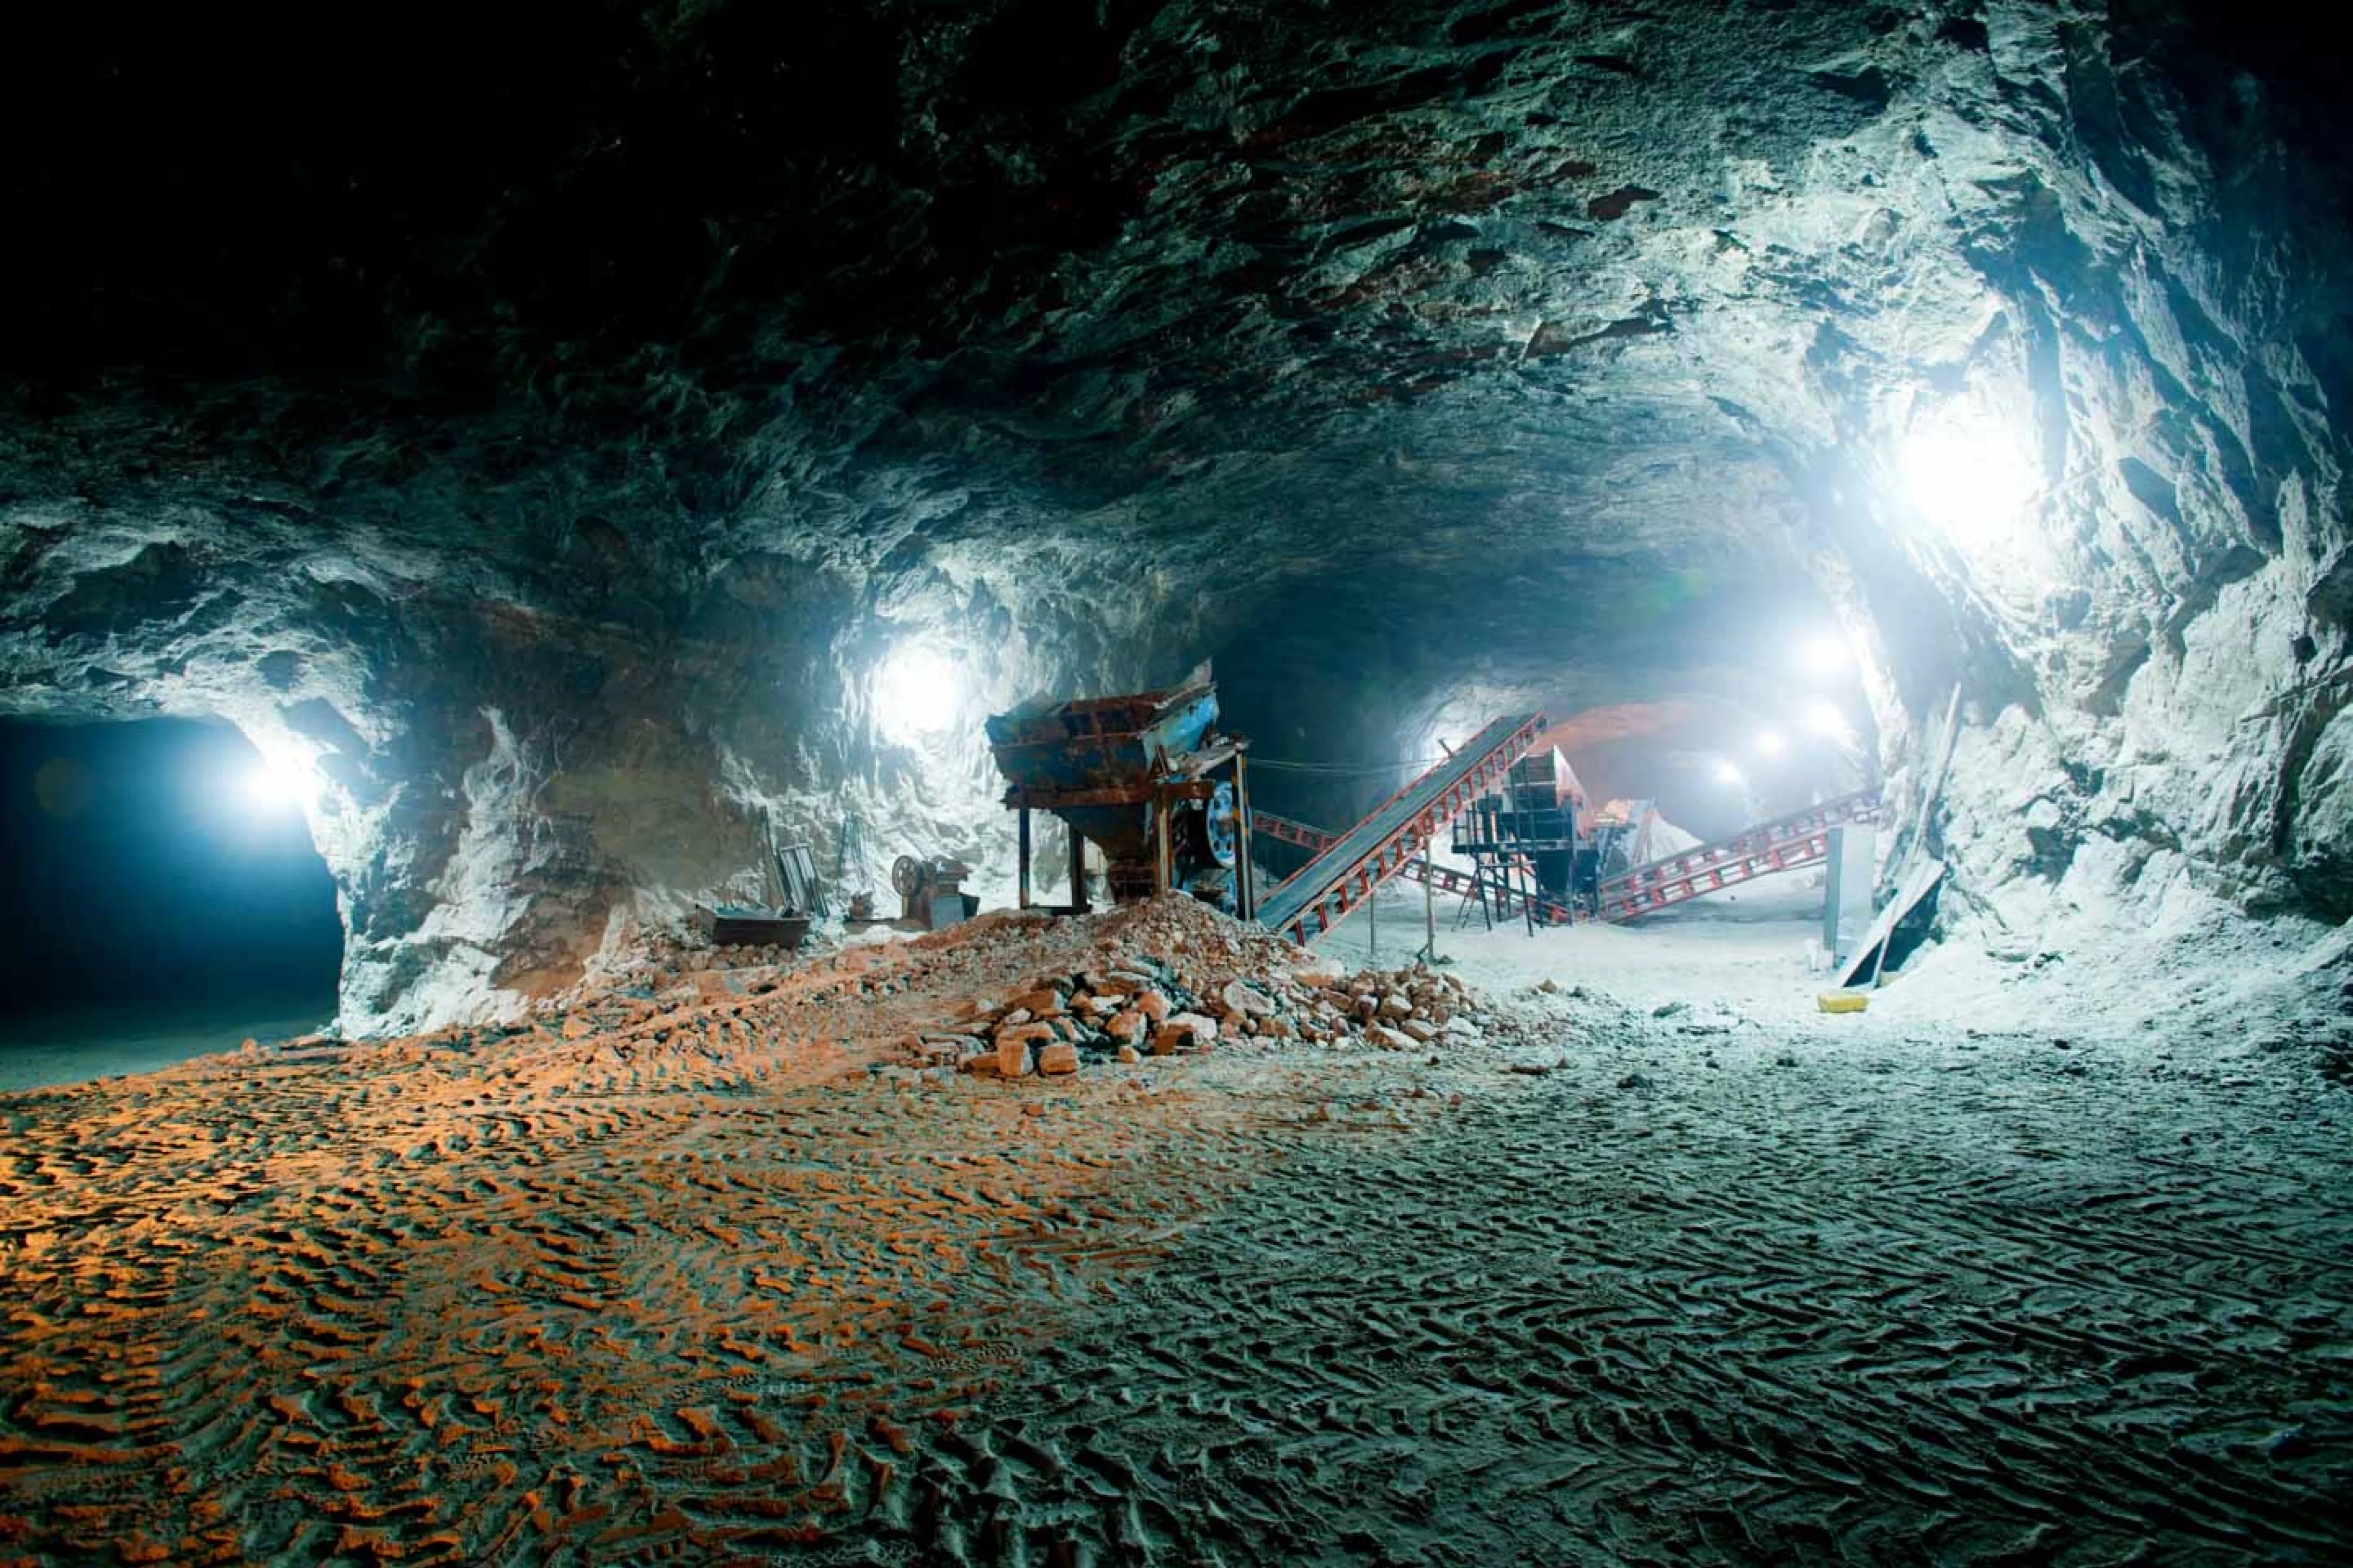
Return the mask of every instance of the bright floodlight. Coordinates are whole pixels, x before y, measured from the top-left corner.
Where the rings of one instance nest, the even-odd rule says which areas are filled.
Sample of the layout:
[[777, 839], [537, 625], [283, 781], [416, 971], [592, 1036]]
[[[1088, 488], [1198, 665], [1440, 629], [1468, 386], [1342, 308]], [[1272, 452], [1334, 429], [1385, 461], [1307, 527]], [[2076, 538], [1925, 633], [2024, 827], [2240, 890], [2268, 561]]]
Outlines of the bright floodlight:
[[1786, 742], [1781, 735], [1774, 730], [1760, 731], [1756, 738], [1756, 749], [1760, 755], [1767, 757], [1778, 756], [1785, 749]]
[[962, 696], [962, 680], [952, 662], [931, 647], [911, 645], [896, 648], [883, 662], [874, 683], [875, 715], [878, 725], [888, 739], [908, 745], [948, 728], [955, 718]]
[[1714, 772], [1717, 782], [1728, 787], [1739, 787], [1746, 783], [1744, 772], [1735, 763], [1727, 760], [1717, 760], [1714, 765]]
[[1800, 644], [1799, 652], [1805, 668], [1815, 674], [1833, 675], [1845, 671], [1850, 662], [1850, 650], [1844, 638], [1833, 633], [1824, 632], [1810, 636]]
[[259, 811], [276, 811], [289, 809], [308, 811], [316, 791], [316, 779], [308, 764], [292, 755], [264, 753], [244, 773], [239, 784], [248, 804]]
[[1820, 700], [1810, 707], [1805, 715], [1805, 726], [1810, 733], [1842, 742], [1851, 739], [1852, 731], [1843, 712], [1836, 704], [1828, 700]]
[[1903, 473], [1914, 505], [1960, 544], [1980, 543], [2015, 531], [2035, 489], [2035, 470], [2018, 439], [1991, 427], [1973, 428], [1966, 423], [1948, 423], [1916, 429], [1905, 437], [1901, 456]]

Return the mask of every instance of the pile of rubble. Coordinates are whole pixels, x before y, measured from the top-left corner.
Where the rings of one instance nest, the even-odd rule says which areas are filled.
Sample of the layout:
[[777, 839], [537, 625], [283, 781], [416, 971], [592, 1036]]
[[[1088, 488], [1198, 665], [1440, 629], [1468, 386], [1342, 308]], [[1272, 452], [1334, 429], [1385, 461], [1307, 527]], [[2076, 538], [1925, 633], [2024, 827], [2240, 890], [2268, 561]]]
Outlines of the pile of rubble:
[[1196, 900], [1178, 897], [1132, 906], [1079, 927], [1095, 939], [1075, 962], [1033, 972], [1004, 994], [972, 1000], [943, 1025], [902, 1042], [908, 1056], [924, 1065], [997, 1073], [1007, 1078], [1076, 1072], [1087, 1058], [1122, 1062], [1205, 1052], [1224, 1041], [1358, 1043], [1398, 1051], [1429, 1045], [1448, 1032], [1477, 1038], [1469, 990], [1454, 977], [1418, 968], [1342, 976], [1338, 968], [1269, 934], [1227, 919]]
[[1487, 1003], [1454, 976], [1420, 967], [1346, 973], [1342, 965], [1179, 894], [1074, 920], [1015, 910], [992, 911], [944, 931], [733, 965], [670, 966], [677, 952], [644, 948], [626, 973], [588, 978], [510, 1025], [451, 1030], [451, 1043], [484, 1043], [525, 1034], [636, 1062], [677, 1054], [734, 1061], [744, 1053], [834, 1051], [859, 1068], [942, 1083], [961, 1071], [1017, 1079], [1078, 1072], [1087, 1061], [1132, 1063], [1240, 1046], [1355, 1047], [1399, 1052], [1482, 1043], [1510, 1047], [1532, 1028], [1554, 1028], [1510, 1002]]

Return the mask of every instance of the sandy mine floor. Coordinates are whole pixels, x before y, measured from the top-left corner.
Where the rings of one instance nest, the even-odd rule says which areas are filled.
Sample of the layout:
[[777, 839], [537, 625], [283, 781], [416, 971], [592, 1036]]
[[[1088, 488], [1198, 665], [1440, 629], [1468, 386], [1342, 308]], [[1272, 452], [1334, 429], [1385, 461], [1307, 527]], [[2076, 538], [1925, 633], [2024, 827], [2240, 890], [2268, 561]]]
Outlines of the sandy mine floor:
[[248, 1037], [272, 1043], [309, 1035], [334, 1013], [332, 995], [308, 1012], [287, 1006], [260, 1009], [198, 1009], [191, 1016], [111, 1012], [0, 1020], [0, 1093], [90, 1080], [100, 1077], [152, 1071], [218, 1052]]
[[1100, 923], [896, 946], [833, 962], [759, 999], [586, 1009], [572, 1028], [201, 1062], [142, 1078], [0, 1099], [0, 1563], [2183, 1563], [2353, 1561], [2353, 1107], [2292, 1054], [2208, 1058], [2147, 1039], [1873, 1032], [1511, 988], [1430, 1049], [1250, 1042], [1049, 1079], [866, 1068], [901, 1037], [1104, 931]]

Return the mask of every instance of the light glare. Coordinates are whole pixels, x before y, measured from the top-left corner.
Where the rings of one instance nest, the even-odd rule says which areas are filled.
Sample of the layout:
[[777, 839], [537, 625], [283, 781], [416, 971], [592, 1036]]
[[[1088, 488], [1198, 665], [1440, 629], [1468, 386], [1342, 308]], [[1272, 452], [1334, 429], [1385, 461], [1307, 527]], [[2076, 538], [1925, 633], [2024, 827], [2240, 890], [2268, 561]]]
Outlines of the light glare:
[[1720, 759], [1714, 764], [1714, 772], [1717, 782], [1728, 787], [1738, 787], [1746, 784], [1744, 772], [1735, 763], [1728, 760]]
[[1819, 675], [1833, 675], [1844, 672], [1850, 662], [1850, 651], [1844, 639], [1833, 633], [1818, 633], [1810, 637], [1801, 644], [1800, 652], [1806, 668]]
[[1992, 429], [1953, 425], [1933, 426], [1915, 431], [1905, 438], [1901, 456], [1903, 473], [1915, 507], [1959, 544], [1978, 545], [2016, 531], [2035, 488], [2035, 472], [2016, 440]]
[[1805, 716], [1805, 724], [1810, 732], [1843, 742], [1852, 739], [1852, 731], [1843, 713], [1836, 704], [1828, 700], [1820, 700], [1810, 707]]
[[1786, 743], [1782, 736], [1777, 731], [1767, 730], [1759, 732], [1756, 739], [1756, 749], [1760, 755], [1767, 757], [1777, 757], [1784, 752]]
[[876, 723], [887, 738], [902, 744], [911, 744], [948, 729], [955, 720], [962, 699], [962, 681], [954, 665], [937, 650], [921, 646], [902, 646], [886, 658], [874, 681], [874, 698]]
[[243, 773], [239, 784], [247, 804], [258, 811], [269, 812], [291, 809], [307, 813], [313, 805], [317, 785], [316, 777], [307, 763], [297, 757], [266, 752]]

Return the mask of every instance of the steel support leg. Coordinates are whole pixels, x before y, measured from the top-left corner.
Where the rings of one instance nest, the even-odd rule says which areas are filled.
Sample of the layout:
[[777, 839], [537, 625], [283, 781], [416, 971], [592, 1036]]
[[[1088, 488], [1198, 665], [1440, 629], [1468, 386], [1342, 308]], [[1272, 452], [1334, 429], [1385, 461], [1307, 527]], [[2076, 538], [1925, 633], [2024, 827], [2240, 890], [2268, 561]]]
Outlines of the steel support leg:
[[1238, 914], [1245, 921], [1256, 919], [1256, 904], [1252, 859], [1252, 818], [1250, 805], [1244, 757], [1238, 752], [1234, 759], [1236, 798], [1238, 816]]

